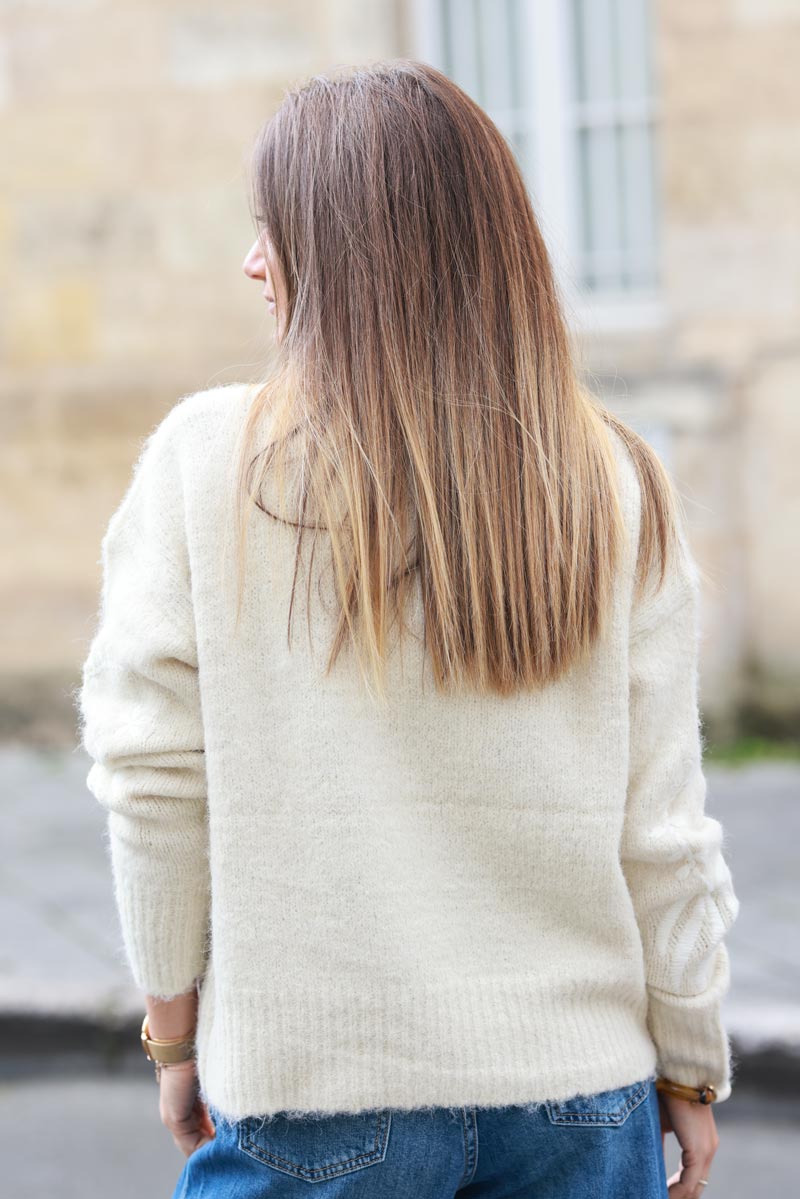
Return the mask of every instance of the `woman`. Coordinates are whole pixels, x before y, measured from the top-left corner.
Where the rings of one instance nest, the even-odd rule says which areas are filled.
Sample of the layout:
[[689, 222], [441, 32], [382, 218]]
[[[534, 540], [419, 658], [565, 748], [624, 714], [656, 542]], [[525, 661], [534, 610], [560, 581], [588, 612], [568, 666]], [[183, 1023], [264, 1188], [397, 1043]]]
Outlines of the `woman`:
[[157, 1068], [162, 1118], [188, 1158], [175, 1196], [301, 1196], [399, 1197], [664, 1196], [664, 1134], [674, 1129], [684, 1154], [668, 1194], [685, 1199], [701, 1195], [718, 1141], [710, 1100], [730, 1097], [732, 1059], [719, 1008], [730, 978], [724, 935], [738, 913], [718, 823], [707, 816], [697, 702], [697, 573], [674, 489], [652, 449], [579, 385], [546, 252], [516, 162], [495, 125], [456, 85], [428, 65], [398, 59], [311, 80], [289, 93], [258, 139], [252, 164], [257, 238], [244, 263], [277, 318], [277, 358], [262, 386], [217, 387], [182, 398], [150, 435], [103, 540], [103, 601], [80, 692], [89, 789], [107, 808], [116, 892], [131, 971], [147, 998], [142, 1042]]

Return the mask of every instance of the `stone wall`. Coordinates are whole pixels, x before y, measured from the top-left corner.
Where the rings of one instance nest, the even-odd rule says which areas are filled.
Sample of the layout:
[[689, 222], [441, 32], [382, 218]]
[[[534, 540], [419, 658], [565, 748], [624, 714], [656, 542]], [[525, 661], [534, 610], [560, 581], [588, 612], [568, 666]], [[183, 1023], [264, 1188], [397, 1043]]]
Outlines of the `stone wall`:
[[661, 96], [660, 151], [662, 177], [664, 325], [645, 334], [594, 337], [585, 350], [590, 363], [632, 422], [658, 429], [669, 450], [670, 466], [685, 500], [705, 578], [704, 607], [703, 703], [713, 731], [721, 733], [737, 726], [796, 733], [800, 704], [800, 639], [796, 614], [800, 567], [795, 547], [799, 498], [796, 467], [800, 378], [800, 86], [800, 5], [790, 0], [658, 0], [657, 38]]
[[0, 733], [71, 737], [70, 692], [93, 630], [100, 577], [99, 542], [108, 517], [123, 493], [140, 440], [182, 394], [213, 384], [258, 377], [271, 348], [273, 325], [256, 286], [240, 269], [254, 236], [247, 205], [248, 156], [258, 129], [279, 104], [284, 88], [314, 71], [391, 51], [397, 41], [395, 7], [358, 0], [270, 0], [269, 4], [188, 5], [178, 0], [75, 0], [65, 3], [13, 1], [3, 6], [0, 64], [0, 276], [4, 294], [0, 332], [0, 514], [7, 551], [0, 562]]
[[[70, 692], [93, 629], [99, 581], [99, 539], [122, 492], [140, 439], [182, 394], [210, 384], [257, 377], [269, 352], [273, 325], [240, 265], [253, 237], [247, 205], [247, 162], [254, 136], [290, 82], [336, 63], [415, 51], [405, 4], [344, 0], [246, 1], [228, 8], [170, 0], [29, 2], [4, 5], [0, 82], [0, 274], [4, 294], [0, 332], [0, 510], [7, 551], [0, 565], [0, 722], [7, 732], [71, 736]], [[791, 0], [658, 0], [665, 320], [652, 330], [586, 337], [586, 358], [608, 401], [656, 440], [683, 492], [704, 577], [703, 705], [715, 731], [733, 728], [739, 716], [786, 725], [797, 713], [800, 645], [796, 630], [798, 491], [795, 467], [800, 376], [800, 141], [800, 7]]]

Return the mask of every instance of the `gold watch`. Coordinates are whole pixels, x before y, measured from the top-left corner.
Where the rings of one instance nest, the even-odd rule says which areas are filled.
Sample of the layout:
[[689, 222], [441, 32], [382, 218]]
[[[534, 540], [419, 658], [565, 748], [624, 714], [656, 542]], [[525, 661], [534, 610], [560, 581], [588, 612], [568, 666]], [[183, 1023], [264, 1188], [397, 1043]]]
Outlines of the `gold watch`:
[[195, 1049], [194, 1034], [171, 1039], [158, 1039], [150, 1036], [148, 1024], [148, 1014], [144, 1015], [141, 1031], [141, 1039], [142, 1047], [147, 1058], [158, 1065], [176, 1063], [189, 1060], [194, 1057]]
[[656, 1080], [656, 1089], [686, 1100], [696, 1102], [705, 1105], [709, 1105], [717, 1100], [717, 1092], [713, 1084], [703, 1084], [700, 1088], [681, 1083], [659, 1076]]

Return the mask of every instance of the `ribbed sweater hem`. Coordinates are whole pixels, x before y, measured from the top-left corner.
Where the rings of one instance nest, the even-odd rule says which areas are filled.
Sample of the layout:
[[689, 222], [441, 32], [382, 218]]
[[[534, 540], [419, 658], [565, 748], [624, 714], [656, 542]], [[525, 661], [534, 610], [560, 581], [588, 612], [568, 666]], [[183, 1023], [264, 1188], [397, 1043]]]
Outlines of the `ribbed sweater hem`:
[[532, 977], [407, 986], [392, 984], [355, 994], [352, 983], [327, 982], [323, 988], [264, 993], [235, 990], [218, 1003], [208, 976], [202, 995], [198, 1028], [198, 1068], [203, 1096], [228, 1120], [285, 1111], [325, 1114], [387, 1108], [408, 1109], [432, 1106], [499, 1106], [557, 1100], [625, 1085], [656, 1073], [656, 1049], [645, 1024], [645, 996], [625, 1002], [598, 988], [594, 997], [566, 979], [562, 995], [545, 994]]

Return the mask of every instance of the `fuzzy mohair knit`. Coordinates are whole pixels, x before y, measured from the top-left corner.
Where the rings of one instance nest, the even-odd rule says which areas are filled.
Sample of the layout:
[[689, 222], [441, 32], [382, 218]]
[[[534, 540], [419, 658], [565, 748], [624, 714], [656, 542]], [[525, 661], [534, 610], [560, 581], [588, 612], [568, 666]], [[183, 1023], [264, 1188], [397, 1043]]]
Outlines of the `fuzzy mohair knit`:
[[620, 569], [608, 631], [586, 660], [543, 689], [507, 697], [437, 692], [421, 647], [420, 595], [408, 619], [418, 633], [390, 657], [388, 704], [370, 698], [348, 646], [327, 678], [323, 670], [336, 616], [326, 556], [317, 548], [309, 610], [304, 575], [298, 581], [291, 646], [286, 627], [296, 530], [253, 509], [240, 628], [235, 632], [234, 448], [253, 389], [236, 383], [181, 397], [144, 441], [126, 492], [102, 540], [103, 593], [78, 695], [82, 743], [92, 760], [87, 787], [108, 812], [108, 837], [124, 946], [136, 984], [151, 996], [172, 997], [200, 982], [197, 1049], [201, 1094], [225, 1117], [556, 1101], [629, 1084], [656, 1072], [692, 1085], [714, 1083], [721, 1102], [731, 1094], [732, 1060], [719, 1005], [730, 984], [725, 935], [738, 913], [719, 822], [707, 815], [698, 699], [699, 579], [684, 533], [665, 586], [632, 602], [641, 497], [633, 462], [613, 432], [630, 545]]

